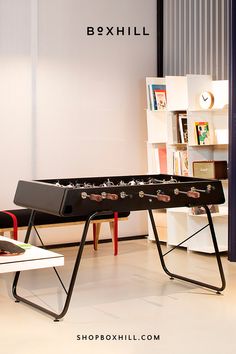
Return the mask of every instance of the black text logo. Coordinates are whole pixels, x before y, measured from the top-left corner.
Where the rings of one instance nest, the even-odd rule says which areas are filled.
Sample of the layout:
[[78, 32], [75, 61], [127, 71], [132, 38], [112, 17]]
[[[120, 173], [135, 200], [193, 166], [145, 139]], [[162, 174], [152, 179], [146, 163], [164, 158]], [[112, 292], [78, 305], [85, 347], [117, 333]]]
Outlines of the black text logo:
[[145, 26], [140, 28], [136, 27], [137, 26], [133, 27], [128, 26], [128, 27], [123, 26], [117, 27], [104, 27], [100, 26], [98, 27], [88, 26], [87, 29], [87, 35], [90, 36], [148, 36], [150, 35]]

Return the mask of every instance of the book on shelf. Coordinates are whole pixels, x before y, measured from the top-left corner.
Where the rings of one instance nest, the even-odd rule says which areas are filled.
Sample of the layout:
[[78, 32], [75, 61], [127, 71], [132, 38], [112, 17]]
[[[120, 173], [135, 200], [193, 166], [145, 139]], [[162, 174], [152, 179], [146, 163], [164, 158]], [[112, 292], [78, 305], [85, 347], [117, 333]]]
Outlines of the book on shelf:
[[155, 92], [155, 96], [156, 100], [157, 110], [166, 110], [167, 106], [166, 97], [166, 90], [160, 90], [158, 89], [153, 92]]
[[167, 172], [167, 158], [166, 147], [164, 146], [156, 146], [152, 149], [151, 150], [151, 154], [149, 157], [149, 162], [153, 173], [159, 173], [166, 174]]
[[173, 112], [173, 114], [171, 117], [171, 132], [169, 133], [170, 139], [170, 140], [173, 144], [186, 143], [188, 142], [188, 138], [187, 121], [187, 115], [186, 111], [180, 112], [176, 111], [178, 112]]
[[178, 175], [188, 176], [188, 157], [187, 150], [177, 150], [173, 152], [173, 174]]
[[187, 118], [187, 114], [185, 113], [179, 113], [178, 116], [179, 135], [180, 139], [180, 143], [188, 143], [188, 131]]
[[172, 119], [171, 124], [171, 128], [169, 133], [170, 137], [170, 140], [173, 144], [180, 143], [180, 135], [178, 119], [178, 112], [174, 112], [174, 113], [171, 119]]
[[167, 104], [166, 95], [166, 87], [165, 85], [149, 84], [148, 86], [148, 90], [149, 106], [151, 110], [166, 110], [166, 102]]
[[176, 175], [181, 175], [181, 165], [180, 152], [178, 151], [174, 151], [173, 154], [173, 174]]
[[166, 147], [164, 146], [162, 147], [158, 147], [159, 163], [160, 173], [165, 174], [167, 173], [167, 154]]
[[181, 175], [186, 176], [188, 176], [188, 155], [187, 150], [180, 150], [179, 153], [180, 153], [181, 169]]
[[210, 143], [210, 135], [209, 126], [208, 122], [204, 121], [200, 122], [195, 122], [196, 136], [196, 138], [198, 145], [209, 145]]

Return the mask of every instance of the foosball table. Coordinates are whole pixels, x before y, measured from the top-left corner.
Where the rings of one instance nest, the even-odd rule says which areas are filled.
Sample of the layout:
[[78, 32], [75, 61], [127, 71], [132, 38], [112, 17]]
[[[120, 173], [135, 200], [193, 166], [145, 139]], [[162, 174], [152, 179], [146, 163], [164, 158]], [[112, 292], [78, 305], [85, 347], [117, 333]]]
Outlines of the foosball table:
[[[81, 259], [90, 223], [96, 217], [104, 215], [108, 216], [118, 212], [128, 212], [142, 210], [148, 211], [161, 263], [163, 269], [171, 279], [177, 278], [215, 291], [218, 293], [225, 288], [225, 279], [210, 210], [207, 205], [224, 203], [225, 199], [221, 182], [217, 180], [209, 180], [191, 177], [158, 174], [154, 175], [118, 176], [102, 177], [52, 179], [32, 181], [19, 181], [14, 200], [15, 204], [22, 207], [30, 208], [32, 212], [24, 242], [28, 242], [34, 222], [35, 215], [38, 211], [63, 217], [84, 216], [86, 221], [84, 226], [68, 291], [64, 288], [66, 292], [66, 300], [62, 312], [58, 314], [36, 304], [17, 294], [17, 288], [20, 272], [16, 273], [13, 285], [13, 294], [17, 301], [22, 301], [52, 316], [57, 321], [65, 316], [69, 306]], [[193, 207], [202, 206], [205, 210], [211, 235], [221, 281], [220, 287], [213, 285], [170, 272], [166, 266], [164, 258], [167, 253], [163, 254], [152, 210], [177, 207]], [[181, 243], [181, 244], [191, 237], [195, 236], [196, 232]]]

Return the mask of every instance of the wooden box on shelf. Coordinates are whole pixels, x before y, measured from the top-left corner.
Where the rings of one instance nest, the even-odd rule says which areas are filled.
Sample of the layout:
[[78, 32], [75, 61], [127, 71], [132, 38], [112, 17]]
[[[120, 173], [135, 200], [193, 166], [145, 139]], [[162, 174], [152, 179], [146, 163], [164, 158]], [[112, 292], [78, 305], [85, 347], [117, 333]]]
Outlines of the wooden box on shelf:
[[193, 175], [196, 177], [210, 179], [227, 179], [227, 161], [193, 161]]

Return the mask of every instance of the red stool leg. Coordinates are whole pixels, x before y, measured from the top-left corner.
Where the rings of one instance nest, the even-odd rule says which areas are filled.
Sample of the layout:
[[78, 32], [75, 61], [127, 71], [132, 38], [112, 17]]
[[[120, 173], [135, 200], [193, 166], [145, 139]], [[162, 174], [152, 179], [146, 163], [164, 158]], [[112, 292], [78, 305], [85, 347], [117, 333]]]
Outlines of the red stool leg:
[[114, 212], [114, 255], [116, 256], [118, 253], [118, 212]]
[[10, 233], [10, 234], [11, 239], [13, 235], [14, 240], [17, 240], [18, 238], [18, 223], [17, 218], [13, 213], [3, 210], [4, 211], [0, 211], [10, 216], [13, 222], [13, 232]]
[[94, 250], [97, 250], [97, 227], [95, 226], [97, 226], [94, 222], [93, 224], [93, 242]]

